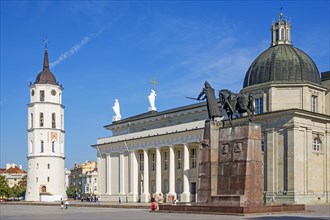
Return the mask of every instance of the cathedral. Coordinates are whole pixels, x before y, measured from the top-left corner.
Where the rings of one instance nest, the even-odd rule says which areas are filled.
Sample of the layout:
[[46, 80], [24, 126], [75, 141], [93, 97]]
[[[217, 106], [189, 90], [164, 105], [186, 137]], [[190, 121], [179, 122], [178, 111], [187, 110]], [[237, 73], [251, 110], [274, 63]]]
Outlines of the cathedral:
[[64, 120], [64, 107], [62, 104], [62, 95], [63, 87], [57, 82], [55, 77], [49, 67], [48, 51], [46, 46], [44, 56], [43, 70], [38, 74], [34, 83], [30, 83], [30, 102], [28, 105], [28, 130], [28, 171], [26, 195], [26, 201], [58, 201], [66, 199], [64, 171]]
[[[265, 202], [269, 202], [274, 194], [278, 203], [330, 203], [330, 71], [320, 73], [312, 59], [303, 51], [293, 46], [291, 38], [291, 23], [283, 18], [281, 13], [277, 21], [271, 24], [271, 34], [270, 47], [260, 54], [247, 69], [241, 92], [252, 94], [255, 98], [255, 114], [253, 118], [253, 122], [261, 125], [262, 133], [262, 139], [261, 148], [263, 156], [264, 188]], [[103, 127], [112, 132], [112, 136], [97, 139], [97, 143], [91, 147], [96, 149], [99, 175], [98, 180], [100, 197], [102, 201], [149, 202], [152, 195], [163, 194], [165, 199], [174, 198], [181, 202], [197, 202], [199, 154], [204, 127], [204, 123], [208, 116], [205, 103], [198, 103], [158, 112], [152, 107], [147, 112], [127, 118], [115, 117], [112, 123]], [[248, 120], [247, 115], [233, 120], [233, 125], [240, 125]], [[116, 108], [119, 117], [118, 102]]]

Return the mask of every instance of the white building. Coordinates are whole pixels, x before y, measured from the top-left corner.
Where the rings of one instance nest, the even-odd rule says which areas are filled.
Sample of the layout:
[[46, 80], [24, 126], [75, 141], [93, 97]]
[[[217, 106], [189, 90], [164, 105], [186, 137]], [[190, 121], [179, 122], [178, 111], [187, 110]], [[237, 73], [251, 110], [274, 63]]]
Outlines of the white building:
[[[330, 203], [330, 72], [324, 72], [320, 78], [320, 73], [312, 59], [304, 52], [291, 44], [291, 24], [282, 18], [282, 12], [278, 22], [272, 24], [271, 28], [272, 38], [270, 47], [259, 55], [247, 70], [242, 91], [252, 93], [256, 98], [256, 114], [253, 121], [261, 125], [263, 138], [262, 147], [264, 154], [264, 188], [267, 202], [276, 193], [278, 202], [291, 203]], [[112, 136], [99, 138], [93, 147], [97, 150], [99, 179], [98, 186], [102, 201], [117, 201], [121, 197], [127, 197], [129, 202], [148, 202], [152, 193], [163, 193], [166, 197], [173, 196], [184, 202], [194, 201], [198, 185], [198, 174], [199, 152], [204, 126], [204, 121], [208, 118], [205, 103], [198, 103], [192, 105], [184, 106], [159, 112], [151, 111], [145, 113], [113, 122], [104, 128], [112, 131]], [[247, 116], [233, 120], [234, 126], [247, 122]]]
[[86, 173], [82, 175], [82, 194], [94, 195], [98, 195], [98, 183], [97, 178], [98, 180], [98, 175], [97, 168], [96, 168], [93, 170], [87, 171]]
[[43, 70], [38, 75], [35, 82], [30, 84], [30, 102], [28, 106], [28, 175], [26, 197], [26, 201], [55, 201], [66, 198], [65, 186], [64, 167], [64, 107], [62, 104], [62, 86], [58, 84], [55, 77], [52, 73], [49, 68], [48, 52], [46, 46], [44, 53], [44, 59]]

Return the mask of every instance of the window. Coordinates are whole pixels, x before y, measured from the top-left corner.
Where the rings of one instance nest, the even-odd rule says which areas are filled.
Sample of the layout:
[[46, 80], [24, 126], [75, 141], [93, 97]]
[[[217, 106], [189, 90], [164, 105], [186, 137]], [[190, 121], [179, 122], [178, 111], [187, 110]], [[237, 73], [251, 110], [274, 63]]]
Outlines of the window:
[[144, 153], [140, 153], [139, 156], [139, 169], [141, 172], [144, 171]]
[[181, 150], [178, 150], [177, 153], [177, 169], [181, 169], [182, 167], [182, 161]]
[[41, 111], [39, 114], [39, 126], [42, 127], [44, 126], [44, 115]]
[[36, 177], [36, 182], [38, 182], [38, 177]]
[[55, 141], [52, 141], [52, 151], [54, 154], [55, 150]]
[[284, 28], [281, 28], [281, 40], [285, 40], [285, 32]]
[[97, 178], [94, 178], [94, 183], [97, 183]]
[[166, 151], [164, 153], [164, 170], [167, 170], [168, 168], [168, 155]]
[[44, 90], [41, 90], [40, 93], [40, 101], [44, 101], [45, 99], [45, 94]]
[[33, 128], [33, 114], [31, 112], [30, 116], [30, 120], [31, 120], [30, 124], [30, 128]]
[[317, 152], [321, 151], [321, 143], [319, 139], [317, 138], [316, 137], [313, 141], [313, 151], [319, 151]]
[[39, 168], [39, 164], [37, 162], [36, 167], [37, 170]]
[[255, 101], [255, 106], [256, 104], [255, 109], [255, 113], [258, 114], [262, 114], [263, 112], [263, 97], [258, 97], [260, 98], [256, 98]]
[[50, 164], [47, 164], [47, 168], [50, 169]]
[[156, 167], [155, 163], [156, 165], [155, 160], [155, 153], [152, 153], [152, 171], [155, 171], [155, 165]]
[[50, 177], [47, 177], [47, 182], [50, 182]]
[[265, 136], [262, 132], [261, 148], [262, 152], [264, 152], [265, 148]]
[[56, 114], [54, 113], [52, 113], [52, 128], [56, 128]]
[[191, 168], [196, 168], [196, 149], [191, 149]]
[[97, 186], [94, 186], [94, 191], [97, 191]]
[[40, 148], [41, 146], [40, 152], [43, 153], [44, 151], [44, 143], [45, 142], [41, 141], [41, 145]]
[[313, 94], [312, 99], [312, 103], [311, 103], [312, 105], [311, 109], [312, 107], [312, 112], [317, 112], [317, 96], [314, 96]]

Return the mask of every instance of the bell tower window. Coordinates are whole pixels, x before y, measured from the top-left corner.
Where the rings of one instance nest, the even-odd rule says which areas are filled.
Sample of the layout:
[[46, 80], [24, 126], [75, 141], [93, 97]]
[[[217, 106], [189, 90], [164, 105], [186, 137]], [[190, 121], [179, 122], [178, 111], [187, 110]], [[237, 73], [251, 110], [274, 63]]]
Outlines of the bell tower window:
[[40, 92], [40, 101], [44, 101], [45, 99], [45, 92], [46, 91], [42, 90]]
[[311, 108], [312, 112], [317, 112], [317, 96], [315, 96], [313, 95], [311, 99], [312, 103], [311, 104]]
[[44, 114], [41, 112], [39, 115], [39, 126], [42, 127], [44, 126]]
[[285, 32], [284, 28], [281, 28], [281, 40], [284, 41], [285, 39]]
[[44, 143], [45, 142], [41, 141], [40, 146], [40, 152], [43, 153], [44, 151]]
[[52, 113], [52, 128], [56, 128], [56, 114], [54, 113]]

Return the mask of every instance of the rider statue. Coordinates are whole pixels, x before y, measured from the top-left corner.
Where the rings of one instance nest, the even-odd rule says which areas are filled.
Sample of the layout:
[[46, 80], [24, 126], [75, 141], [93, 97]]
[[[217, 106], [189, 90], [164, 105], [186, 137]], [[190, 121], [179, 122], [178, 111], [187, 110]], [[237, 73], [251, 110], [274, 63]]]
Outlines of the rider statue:
[[217, 99], [216, 101], [214, 90], [211, 86], [206, 80], [205, 82], [205, 86], [197, 98], [198, 101], [206, 99], [207, 103], [207, 107], [209, 119], [213, 121], [218, 121], [222, 120], [219, 118], [223, 117], [221, 112], [218, 106]]

